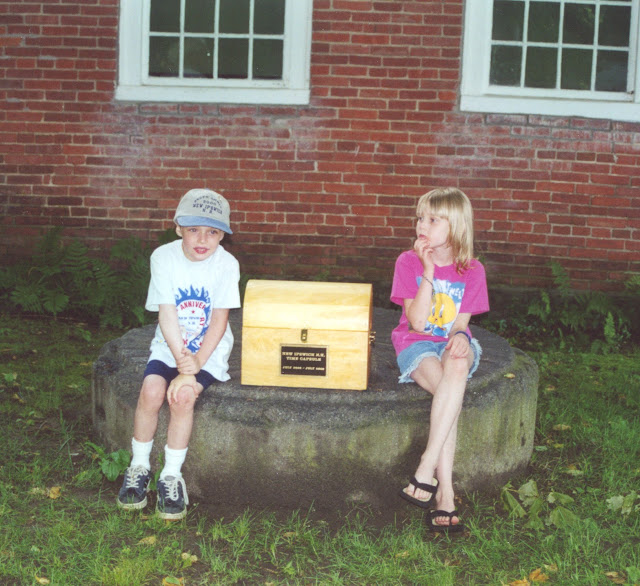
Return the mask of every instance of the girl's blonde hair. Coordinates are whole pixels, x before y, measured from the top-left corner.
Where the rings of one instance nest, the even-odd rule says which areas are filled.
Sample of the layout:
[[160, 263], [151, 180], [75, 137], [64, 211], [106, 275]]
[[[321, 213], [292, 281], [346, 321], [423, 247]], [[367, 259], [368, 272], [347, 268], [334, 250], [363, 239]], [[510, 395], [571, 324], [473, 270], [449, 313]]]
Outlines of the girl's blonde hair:
[[427, 212], [432, 215], [446, 219], [450, 225], [449, 240], [456, 268], [460, 272], [467, 269], [473, 257], [473, 213], [471, 204], [466, 194], [456, 188], [437, 188], [421, 196], [417, 205], [417, 216], [423, 216]]

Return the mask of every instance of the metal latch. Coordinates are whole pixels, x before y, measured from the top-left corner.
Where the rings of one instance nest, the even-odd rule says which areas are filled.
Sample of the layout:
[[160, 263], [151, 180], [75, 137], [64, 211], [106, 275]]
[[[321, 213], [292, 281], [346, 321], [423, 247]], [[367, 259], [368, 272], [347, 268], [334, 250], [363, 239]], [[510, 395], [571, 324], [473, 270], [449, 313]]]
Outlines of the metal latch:
[[300, 338], [302, 342], [307, 342], [308, 334], [308, 330], [306, 329], [301, 329], [301, 333]]
[[375, 331], [370, 331], [369, 334], [369, 344], [372, 345], [375, 343], [376, 333]]

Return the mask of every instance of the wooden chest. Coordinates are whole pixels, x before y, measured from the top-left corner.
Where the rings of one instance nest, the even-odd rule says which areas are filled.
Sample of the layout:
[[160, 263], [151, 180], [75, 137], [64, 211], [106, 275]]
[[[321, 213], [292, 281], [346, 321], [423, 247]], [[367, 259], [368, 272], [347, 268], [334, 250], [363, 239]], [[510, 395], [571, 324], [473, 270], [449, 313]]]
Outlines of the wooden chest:
[[241, 383], [249, 385], [360, 390], [367, 389], [370, 358], [370, 347], [373, 340], [372, 325], [372, 284], [260, 280], [251, 280], [247, 284], [243, 307]]

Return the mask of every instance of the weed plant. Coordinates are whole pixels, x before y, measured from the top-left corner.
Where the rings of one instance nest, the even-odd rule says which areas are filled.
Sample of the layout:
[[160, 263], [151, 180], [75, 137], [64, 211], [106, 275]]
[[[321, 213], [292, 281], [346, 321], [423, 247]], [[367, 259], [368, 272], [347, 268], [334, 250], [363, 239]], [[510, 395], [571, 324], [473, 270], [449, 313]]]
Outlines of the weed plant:
[[[149, 259], [152, 249], [135, 238], [125, 239], [116, 243], [109, 252], [108, 261], [90, 256], [87, 247], [78, 240], [62, 241], [62, 228], [56, 227], [45, 233], [36, 245], [33, 256], [9, 267], [0, 268], [0, 302], [22, 312], [46, 315], [79, 318], [105, 326], [117, 327], [141, 325], [150, 321], [150, 317], [143, 308], [150, 276]], [[177, 237], [173, 231], [168, 230], [159, 235], [161, 244]]]
[[[326, 518], [312, 510], [288, 513], [248, 510], [223, 519], [203, 503], [194, 503], [184, 521], [165, 524], [149, 512], [125, 514], [114, 505], [120, 479], [110, 481], [104, 474], [127, 464], [94, 443], [91, 425], [90, 384], [92, 364], [102, 344], [123, 332], [67, 320], [0, 315], [0, 440], [4, 450], [0, 465], [0, 583], [8, 586], [30, 584], [96, 585], [195, 584], [325, 584], [523, 585], [541, 582], [564, 585], [640, 584], [640, 389], [640, 349], [626, 345], [622, 351], [594, 352], [579, 349], [542, 346], [529, 330], [522, 338], [541, 369], [534, 452], [528, 472], [490, 493], [461, 494], [460, 510], [469, 532], [458, 538], [434, 536], [425, 529], [425, 513], [413, 507], [401, 508], [394, 522], [381, 526], [372, 513], [356, 509], [342, 518]], [[531, 316], [515, 315], [523, 324]]]
[[571, 288], [568, 273], [559, 263], [555, 262], [549, 264], [555, 282], [552, 288], [510, 296], [494, 310], [475, 319], [476, 323], [497, 332], [525, 350], [559, 349], [568, 352], [582, 351], [605, 354], [618, 351], [640, 341], [640, 315], [637, 310], [640, 299], [640, 275], [634, 274], [627, 279], [624, 292], [614, 295], [598, 291], [576, 291]]

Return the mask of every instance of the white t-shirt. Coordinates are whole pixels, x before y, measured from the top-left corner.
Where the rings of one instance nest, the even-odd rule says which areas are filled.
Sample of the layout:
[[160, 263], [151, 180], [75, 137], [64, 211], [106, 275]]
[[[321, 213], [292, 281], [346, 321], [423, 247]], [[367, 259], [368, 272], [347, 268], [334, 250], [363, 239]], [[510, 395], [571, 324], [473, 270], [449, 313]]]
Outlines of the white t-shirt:
[[[213, 309], [240, 308], [239, 281], [239, 262], [220, 245], [212, 256], [203, 261], [194, 262], [187, 259], [182, 250], [182, 239], [158, 247], [151, 256], [151, 276], [145, 308], [150, 311], [158, 311], [161, 304], [176, 304], [180, 328], [185, 345], [193, 354], [199, 349], [210, 322]], [[234, 339], [228, 322], [226, 331], [210, 358], [202, 368], [221, 381], [229, 380], [228, 363]], [[158, 324], [150, 347], [151, 353], [149, 360], [159, 360], [172, 367], [177, 365]]]

